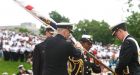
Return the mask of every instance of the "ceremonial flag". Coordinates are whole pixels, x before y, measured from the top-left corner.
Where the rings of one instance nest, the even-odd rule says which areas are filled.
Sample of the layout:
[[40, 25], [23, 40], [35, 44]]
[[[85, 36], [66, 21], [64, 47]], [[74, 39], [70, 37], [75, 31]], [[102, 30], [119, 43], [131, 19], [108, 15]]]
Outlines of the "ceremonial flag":
[[28, 6], [25, 6], [25, 8], [31, 11], [33, 8], [34, 7], [30, 5], [26, 5]]

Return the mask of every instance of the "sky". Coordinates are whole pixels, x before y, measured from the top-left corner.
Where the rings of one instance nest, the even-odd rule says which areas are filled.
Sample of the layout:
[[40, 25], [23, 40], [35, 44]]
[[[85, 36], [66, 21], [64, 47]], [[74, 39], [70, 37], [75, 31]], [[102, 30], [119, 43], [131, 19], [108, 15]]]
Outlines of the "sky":
[[[127, 4], [126, 5], [127, 0], [17, 0], [20, 1], [24, 6], [28, 5], [28, 4], [33, 6], [36, 11], [42, 15], [46, 17], [49, 17], [49, 13], [52, 11], [56, 11], [61, 14], [61, 15], [69, 18], [71, 23], [78, 23], [80, 19], [81, 20], [87, 19], [90, 20], [94, 19], [95, 20], [100, 21], [104, 20], [106, 22], [110, 25], [113, 25], [122, 21], [124, 21], [129, 14], [126, 12]], [[42, 24], [17, 4], [13, 1], [15, 0], [0, 0], [0, 24], [1, 26], [10, 25], [18, 25], [24, 22], [31, 22], [38, 25], [38, 27]]]

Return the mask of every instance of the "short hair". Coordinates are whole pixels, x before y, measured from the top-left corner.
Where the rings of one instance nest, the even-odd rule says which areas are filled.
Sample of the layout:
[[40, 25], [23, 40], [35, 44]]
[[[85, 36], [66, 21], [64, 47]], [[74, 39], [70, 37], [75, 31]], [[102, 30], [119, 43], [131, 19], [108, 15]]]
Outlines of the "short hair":
[[48, 27], [48, 29], [47, 27], [45, 31], [49, 32], [50, 31], [54, 31], [52, 28]]

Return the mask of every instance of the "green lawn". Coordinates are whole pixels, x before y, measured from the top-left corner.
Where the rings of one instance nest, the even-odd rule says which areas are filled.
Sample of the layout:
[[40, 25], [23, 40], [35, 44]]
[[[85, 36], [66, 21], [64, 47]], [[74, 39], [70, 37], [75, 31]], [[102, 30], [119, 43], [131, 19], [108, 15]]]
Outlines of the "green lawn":
[[0, 75], [2, 75], [3, 72], [7, 72], [9, 74], [7, 75], [12, 75], [14, 72], [16, 74], [18, 71], [18, 66], [21, 64], [23, 64], [26, 70], [27, 69], [31, 69], [31, 65], [25, 62], [16, 62], [8, 61], [4, 61], [1, 57], [0, 60]]

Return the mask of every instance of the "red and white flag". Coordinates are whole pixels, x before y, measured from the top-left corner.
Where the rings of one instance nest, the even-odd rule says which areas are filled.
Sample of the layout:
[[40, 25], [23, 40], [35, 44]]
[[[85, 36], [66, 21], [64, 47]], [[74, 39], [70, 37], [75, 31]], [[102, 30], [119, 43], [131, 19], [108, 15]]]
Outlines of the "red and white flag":
[[31, 11], [34, 7], [30, 5], [26, 5], [28, 6], [25, 6], [25, 8]]

